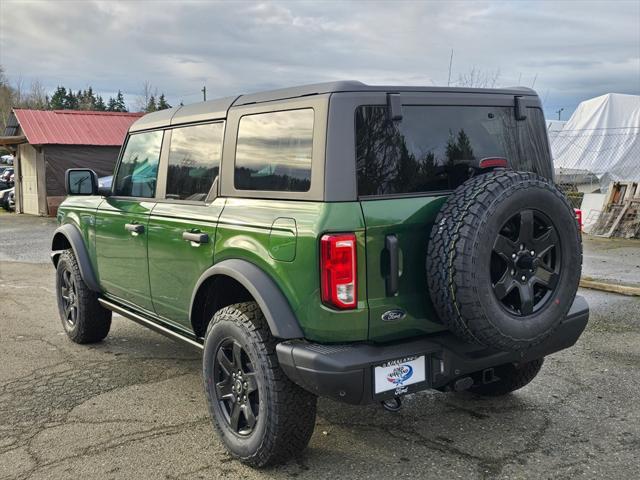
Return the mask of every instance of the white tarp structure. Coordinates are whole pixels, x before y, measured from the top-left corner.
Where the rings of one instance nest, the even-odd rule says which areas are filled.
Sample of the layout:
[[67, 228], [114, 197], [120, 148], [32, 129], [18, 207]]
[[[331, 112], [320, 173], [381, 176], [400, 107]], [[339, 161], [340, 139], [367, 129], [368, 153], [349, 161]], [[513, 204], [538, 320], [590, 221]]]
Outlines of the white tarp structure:
[[610, 93], [582, 102], [560, 131], [556, 133], [550, 139], [556, 172], [561, 173], [563, 169], [587, 171], [596, 174], [604, 188], [612, 181], [640, 181], [640, 96]]

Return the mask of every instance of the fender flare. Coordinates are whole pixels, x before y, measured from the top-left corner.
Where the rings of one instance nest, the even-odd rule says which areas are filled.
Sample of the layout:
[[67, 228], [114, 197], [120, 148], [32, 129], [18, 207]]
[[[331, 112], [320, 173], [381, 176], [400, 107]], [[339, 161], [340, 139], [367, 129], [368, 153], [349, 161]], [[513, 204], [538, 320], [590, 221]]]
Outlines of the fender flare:
[[96, 292], [102, 292], [95, 275], [82, 235], [76, 226], [71, 224], [66, 224], [57, 228], [54, 233], [52, 241], [52, 249], [51, 258], [55, 267], [57, 267], [58, 259], [63, 250], [56, 250], [54, 246], [57, 235], [63, 235], [67, 240], [71, 246], [79, 266], [81, 277], [89, 289]]
[[296, 317], [283, 293], [270, 276], [257, 266], [247, 261], [238, 259], [227, 259], [207, 269], [200, 277], [193, 291], [190, 304], [190, 312], [192, 312], [196, 295], [201, 285], [209, 278], [216, 275], [224, 275], [232, 278], [245, 287], [256, 301], [265, 317], [274, 337], [284, 339], [290, 339], [305, 338]]

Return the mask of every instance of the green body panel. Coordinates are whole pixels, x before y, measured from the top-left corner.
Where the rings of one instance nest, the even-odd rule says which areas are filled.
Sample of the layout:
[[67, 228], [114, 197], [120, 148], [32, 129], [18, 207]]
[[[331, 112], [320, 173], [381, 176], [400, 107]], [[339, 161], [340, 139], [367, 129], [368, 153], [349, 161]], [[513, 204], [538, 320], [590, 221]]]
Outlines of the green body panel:
[[95, 247], [95, 214], [99, 204], [104, 200], [100, 197], [96, 196], [73, 196], [67, 198], [57, 211], [57, 220], [59, 225], [71, 224], [76, 226], [82, 234], [92, 266], [94, 272], [99, 282], [99, 277], [97, 267], [97, 259]]
[[[247, 199], [229, 198], [220, 219], [216, 236], [215, 261], [219, 262], [231, 258], [245, 259], [263, 269], [281, 289], [294, 312], [307, 339], [322, 342], [366, 341], [368, 331], [368, 319], [366, 299], [366, 265], [364, 227], [360, 205], [356, 202], [332, 203], [301, 201], [282, 201], [267, 199]], [[361, 287], [358, 292], [358, 305], [355, 310], [339, 311], [328, 308], [321, 303], [319, 265], [319, 237], [327, 232], [355, 232], [358, 240], [358, 283]], [[271, 255], [272, 235], [282, 235], [279, 231], [274, 234], [273, 225], [280, 226], [284, 222], [275, 220], [285, 217], [295, 219], [297, 236], [295, 244], [295, 257], [287, 256], [287, 260], [278, 260]], [[287, 234], [275, 243], [281, 245], [280, 241], [286, 243]], [[286, 247], [284, 251], [290, 251], [290, 247]]]
[[[372, 200], [361, 202], [366, 228], [367, 270], [367, 285], [370, 322], [369, 339], [373, 341], [385, 341], [444, 330], [443, 326], [434, 320], [438, 318], [429, 299], [426, 269], [427, 247], [430, 233], [437, 214], [446, 198], [442, 197], [421, 197]], [[398, 239], [400, 266], [399, 288], [396, 296], [387, 296], [384, 267], [389, 263], [385, 256], [385, 240], [387, 235], [395, 235]], [[392, 321], [383, 321], [382, 317], [385, 312], [396, 309], [402, 310], [407, 313], [404, 318]]]
[[[100, 284], [104, 291], [111, 295], [149, 311], [153, 311], [150, 293], [147, 254], [147, 231], [149, 214], [155, 205], [155, 201], [126, 200], [115, 198], [107, 198], [99, 205], [95, 220], [97, 264]], [[144, 225], [145, 231], [138, 235], [134, 235], [124, 228], [127, 223], [136, 223]]]
[[[333, 343], [359, 341], [383, 342], [442, 330], [429, 299], [426, 282], [425, 262], [429, 231], [445, 197], [418, 197], [335, 203], [262, 199], [219, 198], [209, 205], [198, 205], [81, 196], [68, 198], [59, 208], [59, 223], [73, 223], [81, 231], [98, 279], [107, 296], [114, 297], [144, 311], [152, 312], [180, 328], [191, 331], [190, 304], [197, 281], [204, 272], [215, 263], [234, 258], [247, 260], [265, 271], [279, 287], [287, 299], [307, 339], [312, 341]], [[339, 311], [322, 304], [320, 295], [319, 240], [323, 233], [355, 232], [358, 243], [358, 307], [353, 310]], [[398, 296], [387, 296], [385, 284], [385, 237], [391, 233], [399, 237], [401, 272]], [[210, 242], [198, 245], [184, 240], [181, 235], [186, 231], [206, 233]], [[400, 320], [385, 322], [381, 317], [386, 311], [399, 309], [407, 315]], [[142, 223], [145, 227], [144, 233], [134, 236], [123, 227], [127, 223]]]
[[291, 218], [281, 218], [275, 220], [271, 228], [269, 242], [269, 253], [273, 259], [277, 260], [290, 262], [295, 260], [297, 241], [297, 227], [295, 219]]
[[[149, 279], [153, 305], [156, 313], [180, 327], [193, 330], [189, 319], [191, 299], [198, 279], [213, 263], [217, 220], [225, 203], [225, 198], [218, 198], [209, 205], [198, 205], [163, 203], [156, 204], [149, 218], [148, 235]], [[209, 239], [207, 243], [197, 244], [182, 239], [183, 232], [203, 233], [208, 235]]]

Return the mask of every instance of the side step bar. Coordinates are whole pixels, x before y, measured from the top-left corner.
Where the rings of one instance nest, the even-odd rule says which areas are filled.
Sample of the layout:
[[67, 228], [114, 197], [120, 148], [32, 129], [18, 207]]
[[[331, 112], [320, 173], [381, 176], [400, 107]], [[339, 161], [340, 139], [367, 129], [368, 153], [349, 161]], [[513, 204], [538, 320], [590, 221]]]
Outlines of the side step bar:
[[105, 308], [123, 316], [145, 327], [172, 339], [187, 343], [188, 344], [201, 350], [203, 350], [203, 344], [196, 340], [186, 336], [177, 330], [166, 324], [162, 324], [149, 318], [133, 312], [117, 304], [103, 298], [99, 298], [98, 300], [101, 305]]

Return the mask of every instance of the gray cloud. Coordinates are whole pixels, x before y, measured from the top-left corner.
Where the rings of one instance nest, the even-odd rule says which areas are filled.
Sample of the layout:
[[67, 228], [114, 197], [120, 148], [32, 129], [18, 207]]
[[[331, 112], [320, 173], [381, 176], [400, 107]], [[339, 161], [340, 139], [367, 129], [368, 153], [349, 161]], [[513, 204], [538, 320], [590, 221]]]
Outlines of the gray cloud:
[[534, 84], [544, 100], [547, 114], [562, 106], [569, 112], [583, 99], [609, 92], [640, 93], [640, 1], [591, 1], [447, 2], [276, 2], [130, 1], [35, 2], [3, 0], [0, 6], [0, 63], [13, 80], [20, 76], [27, 83], [38, 77], [49, 89], [61, 84], [78, 89], [90, 85], [106, 95], [121, 87], [130, 101], [140, 93], [145, 79], [167, 93], [170, 103], [199, 101], [201, 86], [206, 83], [210, 98], [274, 87], [339, 79], [357, 79], [368, 83], [446, 85], [450, 50], [454, 49], [453, 81], [475, 66], [486, 71], [500, 71], [500, 85]]

